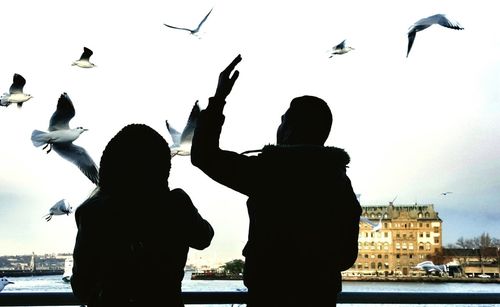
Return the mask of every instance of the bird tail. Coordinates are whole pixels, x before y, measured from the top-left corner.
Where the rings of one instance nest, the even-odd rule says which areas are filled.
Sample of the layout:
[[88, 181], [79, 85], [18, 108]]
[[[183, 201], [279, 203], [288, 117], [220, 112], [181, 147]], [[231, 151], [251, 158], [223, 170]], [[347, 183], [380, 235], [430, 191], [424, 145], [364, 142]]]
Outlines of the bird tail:
[[49, 140], [46, 135], [47, 133], [37, 130], [35, 130], [32, 132], [31, 139], [35, 147], [39, 147], [47, 143]]

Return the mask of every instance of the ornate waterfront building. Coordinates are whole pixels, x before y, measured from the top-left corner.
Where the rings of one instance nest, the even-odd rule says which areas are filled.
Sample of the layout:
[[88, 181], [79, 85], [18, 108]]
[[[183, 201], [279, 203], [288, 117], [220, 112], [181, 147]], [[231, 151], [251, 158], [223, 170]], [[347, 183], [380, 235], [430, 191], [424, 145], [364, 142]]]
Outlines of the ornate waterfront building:
[[426, 260], [437, 251], [442, 249], [442, 222], [432, 204], [426, 205], [394, 205], [390, 202], [387, 206], [362, 206], [363, 210], [358, 242], [359, 252], [356, 262], [351, 269], [345, 272], [346, 275], [417, 275], [421, 273], [412, 269], [416, 264]]

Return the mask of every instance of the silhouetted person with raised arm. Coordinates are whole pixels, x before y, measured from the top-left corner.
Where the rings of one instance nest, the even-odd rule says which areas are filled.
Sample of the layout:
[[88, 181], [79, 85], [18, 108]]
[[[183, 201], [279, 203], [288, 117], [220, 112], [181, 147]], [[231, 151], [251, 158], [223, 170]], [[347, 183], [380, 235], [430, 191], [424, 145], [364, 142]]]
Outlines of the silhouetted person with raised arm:
[[361, 208], [345, 170], [350, 159], [343, 149], [324, 146], [332, 125], [332, 114], [326, 102], [314, 96], [302, 96], [293, 99], [277, 130], [277, 145], [265, 145], [258, 155], [249, 156], [219, 149], [219, 139], [224, 120], [223, 110], [227, 97], [239, 75], [237, 70], [231, 74], [242, 58], [238, 55], [220, 75], [215, 95], [209, 99], [209, 105], [201, 113], [194, 136], [191, 152], [191, 162], [213, 179], [222, 184], [248, 196], [247, 206], [249, 217], [248, 240], [243, 251], [245, 259], [244, 282], [248, 289], [250, 307], [263, 306], [336, 306], [336, 293], [341, 292], [341, 271], [346, 270], [354, 264], [358, 253], [358, 237]]
[[98, 189], [76, 210], [75, 216], [78, 229], [73, 255], [74, 261], [71, 283], [74, 295], [90, 306], [184, 306], [181, 294], [181, 284], [188, 253], [190, 247], [201, 250], [209, 246], [214, 234], [212, 227], [198, 212], [188, 195], [181, 189], [169, 189], [168, 182], [171, 162], [169, 145], [161, 135], [147, 125], [139, 124], [131, 124], [126, 126], [111, 139], [103, 152], [100, 164]]

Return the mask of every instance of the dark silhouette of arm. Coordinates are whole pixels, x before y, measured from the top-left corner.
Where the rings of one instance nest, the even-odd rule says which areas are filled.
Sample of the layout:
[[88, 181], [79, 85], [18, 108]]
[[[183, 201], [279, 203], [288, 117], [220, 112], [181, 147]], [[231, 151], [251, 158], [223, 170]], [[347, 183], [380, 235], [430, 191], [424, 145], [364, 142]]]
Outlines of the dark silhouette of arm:
[[344, 174], [343, 183], [340, 188], [340, 195], [342, 195], [341, 202], [343, 206], [341, 212], [334, 235], [338, 237], [338, 244], [337, 246], [341, 252], [337, 262], [338, 270], [343, 271], [349, 269], [355, 262], [358, 256], [358, 246], [359, 226], [359, 222], [362, 211], [361, 207], [353, 190], [351, 182], [347, 175]]
[[214, 231], [210, 223], [201, 216], [186, 192], [181, 189], [175, 189], [171, 191], [174, 196], [174, 201], [181, 204], [184, 214], [182, 218], [185, 220], [180, 223], [186, 223], [182, 230], [184, 232], [188, 242], [187, 242], [190, 247], [200, 250], [207, 248], [209, 246], [214, 235]]
[[233, 86], [239, 75], [237, 70], [231, 75], [236, 66], [241, 61], [241, 57], [239, 54], [220, 74], [215, 95], [209, 99], [209, 103], [206, 109], [201, 111], [194, 134], [191, 149], [191, 160], [192, 164], [201, 169], [203, 172], [216, 181], [232, 189], [244, 194], [249, 195], [257, 171], [256, 159], [230, 151], [222, 150], [219, 145], [219, 140], [224, 120], [223, 110], [226, 102], [226, 98], [231, 91]]
[[92, 300], [91, 297], [97, 295], [98, 290], [96, 277], [93, 273], [98, 264], [96, 257], [97, 252], [94, 244], [95, 238], [93, 233], [93, 229], [92, 221], [90, 221], [84, 207], [79, 207], [75, 213], [75, 218], [78, 229], [73, 255], [73, 259], [74, 259], [72, 272], [71, 283], [72, 290], [75, 296], [83, 302], [88, 302]]

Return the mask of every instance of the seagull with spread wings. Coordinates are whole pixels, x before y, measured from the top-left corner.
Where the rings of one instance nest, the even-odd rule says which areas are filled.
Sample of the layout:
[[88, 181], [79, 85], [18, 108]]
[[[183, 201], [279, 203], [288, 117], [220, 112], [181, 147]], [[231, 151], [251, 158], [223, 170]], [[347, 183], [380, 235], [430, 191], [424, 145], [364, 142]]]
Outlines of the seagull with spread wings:
[[433, 24], [437, 24], [447, 28], [458, 30], [463, 30], [464, 28], [457, 22], [449, 18], [444, 14], [436, 14], [419, 20], [409, 28], [408, 35], [408, 41], [407, 58], [411, 49], [416, 36], [416, 33], [425, 29], [433, 25]]
[[173, 143], [170, 147], [172, 157], [176, 155], [186, 156], [190, 155], [192, 140], [194, 132], [200, 113], [200, 108], [197, 100], [194, 105], [190, 113], [187, 123], [185, 127], [181, 133], [175, 129], [169, 124], [167, 120], [165, 121], [168, 130], [171, 136]]
[[90, 57], [92, 56], [93, 52], [92, 50], [86, 47], [84, 47], [84, 50], [82, 54], [81, 55], [80, 59], [77, 60], [73, 62], [72, 66], [76, 66], [75, 65], [82, 68], [89, 68], [96, 67], [96, 65], [95, 64], [90, 62]]
[[347, 53], [352, 50], [356, 50], [353, 47], [347, 46], [345, 42], [347, 40], [343, 40], [342, 42], [332, 48], [331, 53], [332, 54], [328, 57], [331, 58], [335, 55], [339, 55]]
[[25, 78], [19, 74], [15, 73], [13, 77], [13, 82], [9, 90], [9, 93], [4, 93], [0, 98], [0, 105], [6, 107], [15, 102], [19, 108], [22, 107], [23, 103], [34, 97], [29, 94], [25, 94], [23, 91], [24, 86], [26, 82]]
[[213, 9], [214, 8], [212, 8], [201, 21], [198, 26], [194, 29], [185, 28], [181, 27], [171, 26], [173, 25], [163, 24], [166, 26], [170, 28], [181, 30], [184, 30], [190, 32], [190, 34], [194, 35], [194, 34], [198, 33], [201, 27], [204, 23], [210, 14]]
[[34, 130], [31, 137], [34, 146], [38, 147], [45, 145], [43, 149], [49, 147], [48, 154], [52, 149], [62, 157], [76, 165], [94, 184], [98, 185], [98, 170], [97, 166], [84, 148], [73, 144], [73, 142], [84, 132], [88, 130], [82, 127], [69, 129], [69, 121], [75, 116], [75, 110], [72, 102], [67, 93], [62, 93], [57, 104], [57, 108], [50, 119], [49, 128], [49, 132]]

